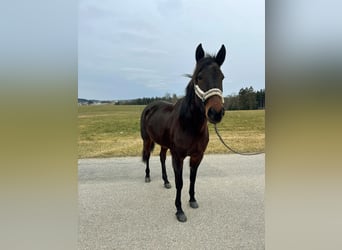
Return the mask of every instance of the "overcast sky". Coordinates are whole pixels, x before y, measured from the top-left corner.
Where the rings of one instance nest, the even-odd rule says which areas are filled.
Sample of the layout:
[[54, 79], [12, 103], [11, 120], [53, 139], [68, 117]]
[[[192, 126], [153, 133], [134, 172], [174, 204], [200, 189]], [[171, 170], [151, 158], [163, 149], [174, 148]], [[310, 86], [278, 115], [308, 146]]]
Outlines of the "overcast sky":
[[265, 88], [265, 8], [264, 1], [258, 0], [210, 0], [146, 0], [142, 1], [132, 0], [119, 1], [105, 0], [80, 0], [79, 14], [78, 67], [78, 98], [106, 100], [129, 99], [143, 97], [163, 96], [167, 93], [180, 95], [184, 95], [184, 91], [189, 79], [181, 75], [193, 72], [195, 65], [195, 49], [200, 42], [205, 51], [212, 54], [216, 54], [221, 45], [225, 45], [227, 51], [226, 60], [221, 68], [225, 76], [223, 90], [225, 96], [234, 93], [238, 93], [240, 88], [252, 86], [256, 90]]

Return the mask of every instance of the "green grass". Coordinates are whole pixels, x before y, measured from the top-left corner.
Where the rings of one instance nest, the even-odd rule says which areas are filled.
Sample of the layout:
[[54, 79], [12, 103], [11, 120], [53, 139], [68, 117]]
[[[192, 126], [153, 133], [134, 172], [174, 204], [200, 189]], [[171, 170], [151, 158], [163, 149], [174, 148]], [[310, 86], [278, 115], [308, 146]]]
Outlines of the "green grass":
[[[225, 115], [221, 123], [217, 124], [218, 129], [224, 141], [231, 147], [236, 150], [240, 152], [257, 152], [264, 151], [265, 143], [265, 110], [248, 110], [246, 111], [226, 111]], [[225, 148], [218, 138], [215, 132], [213, 125], [209, 124], [210, 141], [206, 151], [208, 153], [225, 153], [229, 150]]]
[[[78, 122], [79, 130], [78, 153], [78, 158], [106, 157], [123, 156], [140, 156], [142, 149], [142, 140], [140, 136], [140, 114], [145, 106], [123, 105], [96, 105], [92, 106], [80, 106], [78, 109]], [[235, 149], [243, 152], [264, 151], [265, 130], [264, 123], [264, 110], [256, 110], [254, 111], [227, 111], [222, 121], [218, 126], [221, 135], [228, 144]], [[208, 153], [231, 153], [221, 144], [216, 135], [213, 126], [209, 123], [210, 141], [206, 151]], [[155, 147], [154, 155], [159, 154], [159, 148]]]

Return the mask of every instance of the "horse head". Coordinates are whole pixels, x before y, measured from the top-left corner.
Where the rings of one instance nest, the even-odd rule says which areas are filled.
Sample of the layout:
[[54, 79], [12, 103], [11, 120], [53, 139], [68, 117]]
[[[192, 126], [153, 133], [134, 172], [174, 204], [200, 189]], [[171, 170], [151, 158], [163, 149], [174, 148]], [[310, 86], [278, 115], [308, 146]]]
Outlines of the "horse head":
[[226, 52], [225, 46], [223, 44], [215, 56], [205, 55], [204, 51], [201, 44], [199, 44], [196, 50], [196, 67], [192, 79], [196, 96], [204, 103], [205, 109], [205, 114], [207, 118], [210, 122], [215, 124], [220, 122], [224, 114], [224, 98], [222, 92], [222, 83], [224, 76], [220, 68], [224, 61], [225, 60]]

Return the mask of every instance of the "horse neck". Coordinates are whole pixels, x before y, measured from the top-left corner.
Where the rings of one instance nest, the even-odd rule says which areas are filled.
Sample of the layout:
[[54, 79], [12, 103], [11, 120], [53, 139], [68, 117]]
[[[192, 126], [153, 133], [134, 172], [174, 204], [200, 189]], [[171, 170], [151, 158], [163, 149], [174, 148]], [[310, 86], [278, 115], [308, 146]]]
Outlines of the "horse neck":
[[190, 130], [196, 132], [200, 132], [207, 127], [207, 120], [205, 115], [205, 111], [203, 103], [196, 97], [194, 89], [194, 84], [190, 81], [186, 89], [186, 94], [184, 98], [182, 100], [180, 108], [180, 122], [183, 128], [187, 130]]

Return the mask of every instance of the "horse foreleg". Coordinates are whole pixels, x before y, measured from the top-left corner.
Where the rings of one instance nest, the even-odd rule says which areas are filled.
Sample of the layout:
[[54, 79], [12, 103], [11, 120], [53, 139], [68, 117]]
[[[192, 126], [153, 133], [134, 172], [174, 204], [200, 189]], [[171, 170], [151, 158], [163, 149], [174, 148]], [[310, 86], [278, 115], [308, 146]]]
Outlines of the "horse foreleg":
[[189, 201], [190, 207], [194, 208], [198, 208], [198, 204], [195, 198], [195, 183], [197, 174], [197, 170], [200, 163], [203, 157], [203, 155], [198, 155], [200, 156], [194, 157], [192, 156], [190, 159], [190, 186], [189, 191], [190, 199]]
[[177, 158], [179, 157], [172, 156], [172, 160], [175, 177], [175, 183], [177, 192], [176, 193], [175, 205], [177, 210], [176, 215], [177, 219], [181, 222], [185, 222], [187, 219], [182, 208], [181, 201], [181, 193], [183, 185], [183, 180], [182, 176], [183, 168], [183, 159]]
[[160, 155], [160, 159], [162, 171], [162, 178], [164, 181], [164, 187], [169, 189], [170, 187], [171, 189], [171, 185], [168, 180], [166, 169], [165, 162], [166, 158], [166, 154], [168, 149], [169, 148], [161, 147]]

